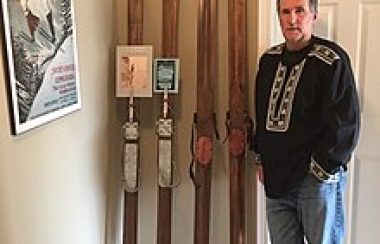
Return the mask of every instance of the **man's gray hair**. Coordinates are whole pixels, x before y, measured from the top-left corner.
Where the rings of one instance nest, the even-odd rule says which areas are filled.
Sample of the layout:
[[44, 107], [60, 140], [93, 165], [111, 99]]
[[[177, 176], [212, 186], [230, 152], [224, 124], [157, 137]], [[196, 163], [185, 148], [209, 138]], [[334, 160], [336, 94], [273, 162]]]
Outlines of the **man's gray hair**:
[[[318, 13], [318, 0], [309, 0], [309, 4], [310, 10], [314, 12], [314, 13]], [[277, 0], [277, 11], [279, 14], [280, 6], [280, 1], [282, 0]]]

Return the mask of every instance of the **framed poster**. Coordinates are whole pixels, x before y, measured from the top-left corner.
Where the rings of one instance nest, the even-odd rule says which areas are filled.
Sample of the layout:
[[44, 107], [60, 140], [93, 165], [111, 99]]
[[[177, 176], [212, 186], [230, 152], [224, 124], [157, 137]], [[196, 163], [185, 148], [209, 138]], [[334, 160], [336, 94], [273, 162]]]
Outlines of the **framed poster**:
[[166, 87], [168, 93], [174, 94], [178, 93], [179, 83], [179, 65], [180, 61], [179, 59], [167, 58], [157, 58], [159, 59], [155, 59], [154, 66], [154, 92], [157, 93], [163, 93]]
[[121, 45], [116, 47], [116, 97], [128, 97], [132, 95], [132, 93], [134, 97], [152, 97], [152, 60], [153, 50], [152, 46], [131, 46]]
[[6, 51], [9, 98], [11, 106], [12, 133], [16, 135], [74, 111], [80, 109], [81, 105], [79, 77], [76, 46], [74, 13], [71, 0], [2, 0], [2, 21], [4, 32], [4, 40]]

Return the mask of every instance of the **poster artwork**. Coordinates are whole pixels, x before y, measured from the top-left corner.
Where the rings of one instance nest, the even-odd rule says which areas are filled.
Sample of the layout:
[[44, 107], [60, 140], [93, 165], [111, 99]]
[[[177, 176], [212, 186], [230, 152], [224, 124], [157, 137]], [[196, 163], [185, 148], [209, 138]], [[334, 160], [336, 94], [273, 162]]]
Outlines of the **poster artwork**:
[[73, 7], [71, 0], [2, 0], [2, 7], [8, 61], [10, 98], [13, 110], [14, 134], [18, 134], [76, 110], [80, 109], [81, 104], [79, 90], [79, 80], [75, 36]]

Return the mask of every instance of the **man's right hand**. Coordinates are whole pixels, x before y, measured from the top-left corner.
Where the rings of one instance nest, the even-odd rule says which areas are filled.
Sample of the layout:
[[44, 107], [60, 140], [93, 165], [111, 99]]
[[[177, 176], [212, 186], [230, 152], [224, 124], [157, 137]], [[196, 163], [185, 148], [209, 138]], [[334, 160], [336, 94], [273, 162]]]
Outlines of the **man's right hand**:
[[257, 164], [256, 167], [256, 177], [262, 184], [264, 180], [264, 176], [263, 167], [261, 164]]

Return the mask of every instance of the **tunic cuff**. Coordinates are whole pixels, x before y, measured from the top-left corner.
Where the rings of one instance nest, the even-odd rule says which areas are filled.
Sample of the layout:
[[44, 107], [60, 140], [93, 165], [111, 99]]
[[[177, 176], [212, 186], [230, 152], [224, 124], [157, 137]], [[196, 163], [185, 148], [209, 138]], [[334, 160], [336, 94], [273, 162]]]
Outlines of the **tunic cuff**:
[[261, 154], [255, 154], [254, 156], [255, 164], [257, 165], [261, 165], [262, 163]]
[[311, 174], [313, 174], [316, 178], [322, 182], [327, 183], [337, 182], [338, 178], [337, 179], [337, 174], [331, 174], [327, 172], [326, 171], [326, 170], [322, 168], [320, 164], [317, 163], [313, 157], [312, 157], [309, 170]]

